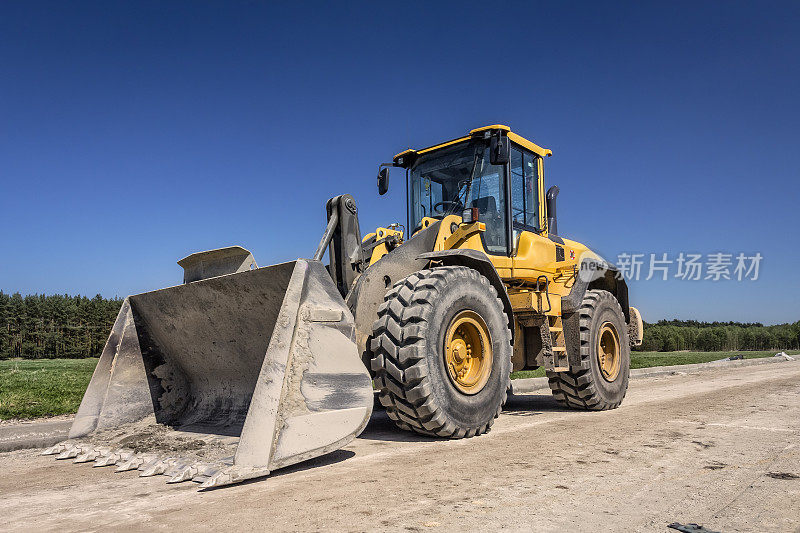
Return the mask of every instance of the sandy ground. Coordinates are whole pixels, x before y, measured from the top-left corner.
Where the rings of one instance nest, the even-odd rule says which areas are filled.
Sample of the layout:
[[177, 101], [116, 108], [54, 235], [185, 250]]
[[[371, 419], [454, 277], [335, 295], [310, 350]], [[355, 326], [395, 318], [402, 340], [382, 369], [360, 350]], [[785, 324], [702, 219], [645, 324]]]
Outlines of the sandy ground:
[[695, 522], [715, 531], [765, 531], [800, 532], [800, 363], [794, 362], [632, 381], [629, 393], [621, 409], [593, 414], [562, 410], [545, 394], [517, 395], [488, 435], [461, 441], [443, 441], [421, 438], [395, 430], [383, 413], [376, 413], [364, 434], [348, 447], [321, 459], [280, 471], [263, 480], [201, 493], [196, 484], [166, 485], [164, 477], [138, 478], [136, 472], [114, 474], [112, 470], [55, 461], [29, 450], [0, 454], [0, 530], [143, 530], [147, 529], [352, 531], [375, 530], [426, 531], [499, 530], [524, 531], [667, 531], [666, 524]]

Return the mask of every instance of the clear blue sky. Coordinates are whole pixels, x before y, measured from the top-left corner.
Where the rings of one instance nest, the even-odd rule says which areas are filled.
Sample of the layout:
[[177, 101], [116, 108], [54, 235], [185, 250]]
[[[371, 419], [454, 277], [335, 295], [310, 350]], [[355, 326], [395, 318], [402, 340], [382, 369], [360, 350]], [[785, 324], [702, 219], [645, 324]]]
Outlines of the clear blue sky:
[[312, 255], [324, 226], [324, 202], [336, 193], [351, 192], [360, 204], [362, 229], [405, 219], [405, 189], [397, 171], [389, 195], [376, 196], [376, 167], [401, 150], [459, 136], [480, 125], [503, 123], [555, 153], [546, 162], [546, 184], [559, 184], [560, 233], [586, 243], [613, 261], [619, 252], [760, 252], [764, 257], [758, 282], [631, 281], [631, 297], [649, 322], [665, 318], [782, 322], [799, 320], [800, 283], [795, 273], [800, 257], [797, 206], [800, 195], [800, 30], [800, 4], [793, 2], [532, 3], [168, 2], [22, 2], [0, 4], [0, 289], [6, 292], [125, 295], [179, 283], [183, 274], [174, 261], [191, 252], [237, 243], [250, 248], [261, 265]]

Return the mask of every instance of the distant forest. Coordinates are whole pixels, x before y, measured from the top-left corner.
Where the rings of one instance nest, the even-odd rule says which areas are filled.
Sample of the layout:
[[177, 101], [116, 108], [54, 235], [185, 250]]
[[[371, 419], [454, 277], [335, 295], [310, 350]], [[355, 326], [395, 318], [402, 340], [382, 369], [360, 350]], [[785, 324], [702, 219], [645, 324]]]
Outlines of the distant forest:
[[766, 326], [760, 323], [707, 322], [672, 320], [661, 320], [654, 324], [645, 323], [643, 344], [636, 349], [643, 351], [674, 351], [679, 350], [702, 351], [772, 350], [800, 349], [800, 321], [790, 324]]
[[24, 297], [19, 294], [8, 295], [0, 291], [0, 360], [14, 357], [31, 358], [77, 358], [96, 357], [100, 355], [123, 300], [118, 298], [106, 299], [99, 295], [92, 298], [81, 296], [55, 295], [29, 295]]
[[[0, 360], [14, 357], [29, 358], [74, 358], [99, 357], [122, 302], [120, 298], [106, 299], [98, 295], [93, 298], [63, 295], [9, 295], [0, 291]], [[800, 322], [771, 326], [755, 323], [682, 321], [678, 320], [662, 320], [654, 324], [645, 323], [643, 346], [636, 348], [643, 351], [665, 351], [688, 350], [697, 351], [774, 350], [800, 349]]]

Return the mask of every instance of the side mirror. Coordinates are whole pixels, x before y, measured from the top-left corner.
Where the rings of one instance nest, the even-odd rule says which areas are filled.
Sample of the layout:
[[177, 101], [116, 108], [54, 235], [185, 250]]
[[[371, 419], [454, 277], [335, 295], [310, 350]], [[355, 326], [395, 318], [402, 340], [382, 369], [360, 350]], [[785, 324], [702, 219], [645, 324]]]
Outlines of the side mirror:
[[384, 167], [379, 170], [377, 178], [377, 182], [379, 195], [384, 195], [388, 191], [389, 183], [389, 167]]
[[509, 161], [509, 141], [507, 136], [498, 134], [496, 134], [491, 136], [490, 145], [490, 165], [506, 165]]

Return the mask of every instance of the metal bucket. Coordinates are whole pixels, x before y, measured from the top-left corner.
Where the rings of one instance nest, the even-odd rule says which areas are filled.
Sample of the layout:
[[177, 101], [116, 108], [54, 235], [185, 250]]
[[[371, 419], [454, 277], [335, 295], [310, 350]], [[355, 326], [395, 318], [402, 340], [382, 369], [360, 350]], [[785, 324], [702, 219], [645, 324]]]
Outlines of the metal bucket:
[[[361, 361], [355, 343], [354, 320], [324, 266], [318, 261], [300, 259], [290, 262], [223, 275], [129, 297], [125, 299], [75, 419], [67, 441], [44, 452], [67, 458], [95, 460], [96, 467], [117, 464], [119, 469], [139, 468], [143, 474], [156, 473], [170, 475], [172, 481], [196, 480], [206, 489], [265, 475], [272, 470], [325, 454], [345, 445], [361, 432], [369, 420], [373, 403], [371, 379]], [[233, 452], [232, 457], [176, 457], [168, 450], [147, 450], [147, 441], [132, 450], [126, 447], [143, 427], [152, 432], [166, 427], [180, 438]]]

